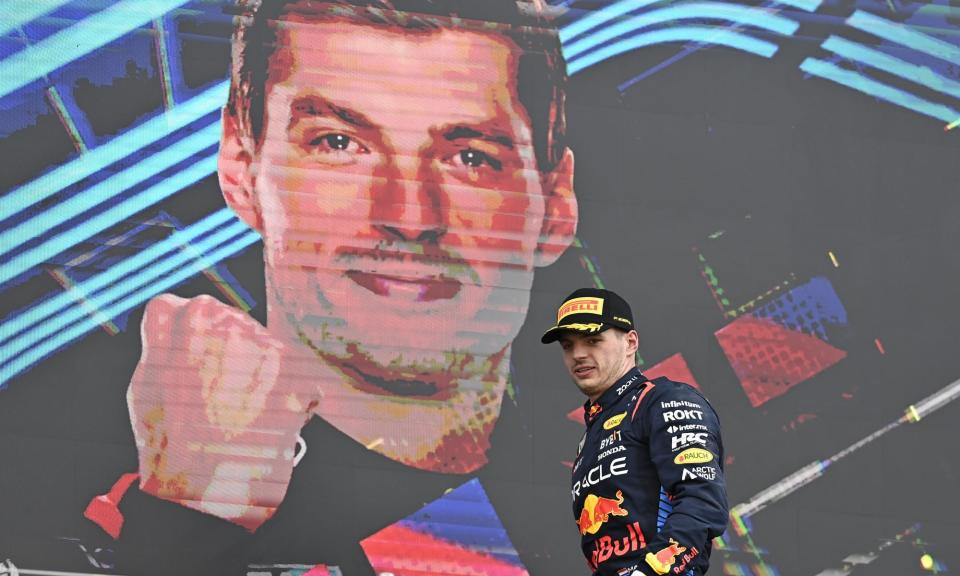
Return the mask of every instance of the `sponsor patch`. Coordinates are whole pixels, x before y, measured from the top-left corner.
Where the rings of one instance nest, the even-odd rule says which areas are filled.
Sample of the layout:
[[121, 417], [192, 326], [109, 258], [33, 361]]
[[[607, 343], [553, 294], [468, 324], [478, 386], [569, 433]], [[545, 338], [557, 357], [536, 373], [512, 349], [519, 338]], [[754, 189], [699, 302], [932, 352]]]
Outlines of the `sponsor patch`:
[[713, 460], [713, 454], [706, 450], [698, 448], [689, 448], [677, 455], [674, 460], [674, 463], [679, 465], [686, 464], [699, 464], [709, 462]]
[[[645, 537], [638, 522], [633, 522], [627, 525], [627, 535], [616, 539], [608, 535], [603, 535], [594, 542], [594, 549], [591, 553], [589, 564], [595, 570], [602, 564], [612, 558], [626, 555], [646, 547]], [[636, 569], [635, 565], [630, 569]]]
[[680, 563], [673, 568], [672, 572], [676, 575], [682, 574], [690, 562], [699, 555], [699, 551], [695, 546], [691, 546], [689, 551], [683, 554], [679, 559]]
[[667, 411], [662, 413], [663, 415], [664, 422], [693, 420], [703, 420], [703, 410], [685, 409], [677, 409], [675, 410]]
[[618, 445], [611, 448], [605, 451], [600, 453], [597, 458], [598, 462], [603, 459], [609, 456], [626, 450], [626, 447], [622, 445]]
[[613, 477], [627, 474], [626, 456], [621, 456], [610, 461], [608, 466], [602, 463], [598, 464], [592, 468], [585, 474], [583, 478], [575, 483], [571, 492], [574, 500], [579, 497], [581, 489], [588, 488]]
[[670, 569], [673, 565], [677, 556], [683, 554], [688, 548], [679, 545], [677, 541], [671, 538], [668, 546], [655, 553], [647, 553], [645, 560], [647, 563], [656, 573], [661, 575], [669, 573]]
[[696, 433], [688, 432], [684, 432], [677, 436], [671, 436], [671, 448], [673, 452], [698, 444], [705, 447], [707, 443], [707, 438], [708, 434], [705, 432]]
[[602, 450], [609, 447], [622, 440], [622, 432], [619, 430], [615, 430], [607, 437], [601, 440], [600, 444], [599, 449]]
[[623, 413], [613, 416], [605, 421], [603, 425], [604, 430], [609, 430], [618, 426], [622, 422], [626, 415], [626, 410]]
[[686, 408], [702, 409], [702, 406], [699, 404], [681, 400], [679, 401], [675, 401], [661, 402], [661, 408], [667, 409]]
[[621, 507], [624, 500], [621, 490], [618, 490], [614, 499], [588, 494], [585, 500], [583, 509], [578, 520], [578, 525], [582, 535], [591, 534], [596, 534], [604, 523], [608, 521], [610, 516], [628, 516], [628, 511]]
[[592, 297], [583, 297], [570, 300], [563, 305], [558, 311], [557, 322], [559, 323], [565, 317], [571, 314], [589, 314], [602, 315], [604, 299]]
[[617, 394], [618, 396], [622, 395], [625, 390], [638, 379], [638, 375], [634, 375], [623, 384], [617, 388]]
[[702, 479], [711, 481], [716, 479], [716, 468], [711, 466], [698, 466], [700, 467], [684, 468], [682, 474], [681, 481], [692, 479]]
[[689, 424], [687, 425], [672, 425], [667, 428], [667, 432], [671, 434], [675, 434], [677, 432], [692, 430], [702, 430], [707, 431], [709, 430], [707, 426], [700, 424]]

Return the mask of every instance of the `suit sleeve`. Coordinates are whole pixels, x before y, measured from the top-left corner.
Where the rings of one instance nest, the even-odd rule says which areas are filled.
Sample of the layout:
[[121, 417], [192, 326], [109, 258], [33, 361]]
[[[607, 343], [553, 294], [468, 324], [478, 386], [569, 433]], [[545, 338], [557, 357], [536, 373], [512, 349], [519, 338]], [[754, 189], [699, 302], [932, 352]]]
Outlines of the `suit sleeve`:
[[119, 507], [125, 518], [124, 524], [116, 548], [116, 566], [127, 573], [147, 575], [180, 573], [185, 574], [242, 574], [246, 572], [247, 563], [246, 552], [254, 537], [245, 530], [228, 522], [146, 494], [134, 486], [126, 493]]
[[724, 532], [727, 524], [728, 510], [723, 469], [723, 450], [719, 418], [708, 402], [694, 388], [665, 382], [663, 393], [652, 395], [646, 408], [644, 426], [648, 427], [651, 459], [661, 483], [660, 506], [662, 524], [656, 536], [648, 541], [644, 570], [658, 574], [675, 573], [680, 575], [688, 564], [709, 548], [710, 541]]

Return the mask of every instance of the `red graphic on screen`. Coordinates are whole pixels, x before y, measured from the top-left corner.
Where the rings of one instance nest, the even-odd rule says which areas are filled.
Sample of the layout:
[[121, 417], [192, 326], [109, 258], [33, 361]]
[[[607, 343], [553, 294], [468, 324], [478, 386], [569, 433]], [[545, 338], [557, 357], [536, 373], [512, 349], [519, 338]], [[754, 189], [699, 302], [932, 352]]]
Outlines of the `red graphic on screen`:
[[446, 576], [458, 575], [520, 576], [529, 574], [525, 568], [496, 558], [489, 555], [472, 551], [440, 538], [397, 525], [388, 527], [362, 542], [362, 546], [376, 573], [391, 572], [397, 576], [420, 576], [426, 574]]
[[410, 516], [364, 539], [360, 544], [376, 574], [392, 573], [396, 576], [422, 576], [428, 574], [442, 576], [522, 576], [528, 574], [479, 481], [474, 479], [442, 496]]
[[846, 357], [846, 352], [835, 347], [814, 336], [786, 328], [773, 321], [745, 315], [716, 332], [717, 339], [738, 378], [752, 405], [756, 407], [787, 392], [792, 387], [812, 377]]
[[643, 370], [643, 374], [650, 380], [660, 377], [665, 377], [671, 380], [688, 384], [698, 389], [700, 388], [693, 375], [684, 357], [680, 352], [665, 359], [653, 366]]

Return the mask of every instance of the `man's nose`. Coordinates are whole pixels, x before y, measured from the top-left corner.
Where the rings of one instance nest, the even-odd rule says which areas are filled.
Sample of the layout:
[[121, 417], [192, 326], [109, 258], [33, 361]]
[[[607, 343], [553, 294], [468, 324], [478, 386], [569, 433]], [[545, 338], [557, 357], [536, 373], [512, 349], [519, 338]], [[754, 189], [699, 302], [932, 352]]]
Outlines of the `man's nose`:
[[571, 356], [576, 360], [578, 360], [586, 358], [586, 347], [578, 342], [574, 342], [570, 348]]
[[415, 158], [407, 157], [384, 168], [372, 193], [371, 218], [374, 227], [380, 231], [387, 240], [428, 243], [437, 244], [447, 231], [443, 195], [438, 180], [429, 166]]

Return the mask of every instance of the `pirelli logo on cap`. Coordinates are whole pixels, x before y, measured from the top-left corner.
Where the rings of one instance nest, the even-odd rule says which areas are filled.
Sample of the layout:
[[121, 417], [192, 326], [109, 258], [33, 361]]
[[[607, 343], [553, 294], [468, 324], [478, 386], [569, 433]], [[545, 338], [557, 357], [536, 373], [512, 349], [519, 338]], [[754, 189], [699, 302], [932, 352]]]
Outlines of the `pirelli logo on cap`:
[[604, 301], [602, 298], [588, 297], [583, 297], [570, 300], [563, 304], [558, 311], [557, 321], [558, 323], [565, 317], [572, 314], [589, 314], [602, 315]]

